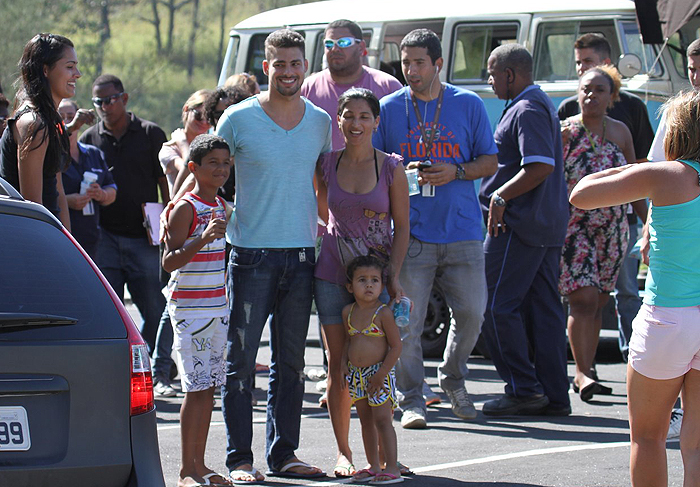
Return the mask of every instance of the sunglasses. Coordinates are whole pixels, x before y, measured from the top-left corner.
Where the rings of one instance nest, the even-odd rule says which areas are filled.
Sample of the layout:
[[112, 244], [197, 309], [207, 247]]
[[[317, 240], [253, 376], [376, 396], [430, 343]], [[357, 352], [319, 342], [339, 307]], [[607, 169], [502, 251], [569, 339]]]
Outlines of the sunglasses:
[[363, 42], [361, 40], [356, 38], [350, 37], [343, 37], [336, 40], [330, 39], [324, 39], [324, 45], [327, 50], [331, 50], [336, 45], [340, 48], [344, 49], [349, 47], [357, 43]]
[[206, 120], [205, 114], [203, 111], [196, 108], [189, 108], [188, 111], [193, 112], [195, 120], [200, 121], [200, 122]]
[[120, 97], [125, 93], [121, 92], [116, 94], [115, 94], [104, 97], [93, 97], [92, 102], [95, 107], [100, 108], [105, 104], [110, 105], [114, 104]]

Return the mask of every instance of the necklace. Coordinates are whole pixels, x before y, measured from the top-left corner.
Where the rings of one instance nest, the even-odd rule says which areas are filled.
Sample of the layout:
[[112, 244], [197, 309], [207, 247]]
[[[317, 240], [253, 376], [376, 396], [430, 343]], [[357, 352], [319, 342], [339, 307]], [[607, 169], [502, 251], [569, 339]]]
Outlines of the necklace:
[[[598, 156], [598, 147], [596, 144], [592, 134], [582, 121], [584, 120], [581, 120], [585, 133], [590, 144], [593, 150], [594, 158]], [[605, 117], [603, 120], [603, 128], [600, 147], [604, 146], [606, 131], [606, 126], [607, 120]]]

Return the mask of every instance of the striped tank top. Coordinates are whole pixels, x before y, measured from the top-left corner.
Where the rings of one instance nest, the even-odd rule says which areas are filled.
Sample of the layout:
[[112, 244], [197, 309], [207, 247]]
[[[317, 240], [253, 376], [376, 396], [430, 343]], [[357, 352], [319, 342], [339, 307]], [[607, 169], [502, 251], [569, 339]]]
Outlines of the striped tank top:
[[[225, 238], [220, 238], [204, 246], [187, 264], [173, 272], [164, 293], [168, 302], [168, 311], [172, 319], [210, 318], [224, 317], [229, 315], [225, 289]], [[211, 204], [188, 192], [181, 198], [193, 207], [194, 217], [185, 246], [201, 235], [211, 220], [213, 212], [217, 218], [226, 219], [225, 201], [217, 195], [215, 204]]]

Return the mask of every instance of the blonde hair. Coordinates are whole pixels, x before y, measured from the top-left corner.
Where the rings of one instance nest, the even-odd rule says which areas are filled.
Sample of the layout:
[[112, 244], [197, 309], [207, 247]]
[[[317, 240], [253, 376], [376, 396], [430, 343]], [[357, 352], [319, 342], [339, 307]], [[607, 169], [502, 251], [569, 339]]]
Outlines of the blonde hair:
[[689, 91], [677, 94], [668, 100], [663, 106], [666, 116], [666, 125], [667, 129], [664, 139], [664, 152], [667, 160], [675, 160], [682, 159], [700, 161], [700, 93]]
[[183, 106], [182, 111], [182, 119], [183, 125], [186, 121], [187, 117], [187, 112], [192, 109], [197, 108], [203, 105], [207, 97], [211, 92], [212, 90], [202, 89], [193, 93], [186, 101]]
[[235, 74], [228, 77], [224, 84], [224, 88], [229, 88], [238, 86], [243, 88], [248, 91], [251, 96], [255, 94], [256, 90], [257, 79], [255, 75], [243, 72], [244, 73]]
[[607, 79], [610, 85], [611, 93], [611, 100], [608, 108], [611, 108], [614, 103], [619, 100], [619, 95], [621, 87], [621, 76], [618, 70], [612, 64], [607, 64], [594, 67], [586, 71], [581, 78], [582, 79], [587, 75], [591, 73], [596, 73], [601, 75]]

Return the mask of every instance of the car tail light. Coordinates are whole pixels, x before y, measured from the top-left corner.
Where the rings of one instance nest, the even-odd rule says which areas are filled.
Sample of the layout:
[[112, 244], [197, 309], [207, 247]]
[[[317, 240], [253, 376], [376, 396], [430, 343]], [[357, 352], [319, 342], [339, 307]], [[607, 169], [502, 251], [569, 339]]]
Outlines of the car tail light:
[[130, 348], [130, 412], [131, 416], [148, 412], [154, 409], [154, 399], [153, 386], [150, 362], [147, 346], [133, 320], [107, 280], [93, 261], [72, 236], [63, 228], [64, 234], [70, 239], [90, 264], [110, 296], [126, 328], [128, 341]]

